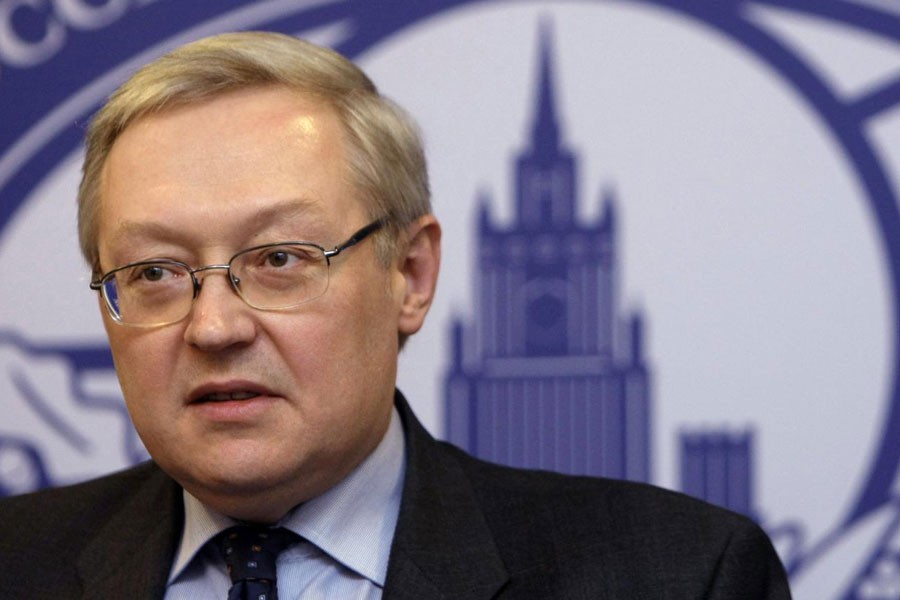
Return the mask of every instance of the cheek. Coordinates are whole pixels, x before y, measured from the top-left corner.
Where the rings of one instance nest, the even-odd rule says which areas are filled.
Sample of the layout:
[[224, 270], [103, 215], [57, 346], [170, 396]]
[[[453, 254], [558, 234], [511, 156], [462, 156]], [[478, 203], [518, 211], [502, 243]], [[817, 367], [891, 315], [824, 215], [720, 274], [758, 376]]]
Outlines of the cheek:
[[346, 360], [354, 361], [358, 364], [385, 362], [390, 363], [396, 360], [396, 356], [391, 356], [391, 349], [396, 345], [397, 331], [397, 321], [390, 297], [383, 289], [372, 287], [370, 293], [343, 309], [341, 318], [338, 324], [341, 330], [340, 336], [344, 341], [340, 350], [347, 355]]
[[129, 411], [134, 416], [139, 416], [141, 412], [149, 410], [158, 410], [161, 406], [151, 407], [147, 406], [147, 398], [164, 398], [163, 390], [174, 380], [174, 362], [176, 354], [174, 349], [164, 336], [156, 335], [149, 335], [145, 332], [115, 330], [109, 334], [110, 345], [117, 374]]
[[[284, 369], [293, 382], [307, 393], [315, 392], [315, 396], [326, 395], [327, 387], [338, 385], [348, 370], [353, 369], [353, 364], [347, 364], [348, 348], [355, 344], [347, 334], [344, 322], [333, 313], [329, 315], [292, 315], [273, 313], [264, 316], [267, 321], [263, 328], [266, 339], [258, 341], [257, 352], [268, 357], [268, 366], [274, 370]], [[271, 344], [270, 351], [263, 352], [263, 346]]]
[[305, 314], [296, 315], [291, 327], [286, 327], [287, 319], [272, 321], [266, 327], [272, 339], [277, 340], [278, 352], [288, 363], [299, 384], [311, 385], [315, 382], [328, 388], [322, 392], [327, 396], [328, 389], [339, 394], [358, 395], [360, 386], [370, 387], [372, 392], [383, 383], [380, 379], [391, 371], [396, 361], [397, 349], [396, 320], [391, 313], [391, 297], [384, 291], [383, 286], [342, 290], [342, 295], [336, 295], [328, 302]]

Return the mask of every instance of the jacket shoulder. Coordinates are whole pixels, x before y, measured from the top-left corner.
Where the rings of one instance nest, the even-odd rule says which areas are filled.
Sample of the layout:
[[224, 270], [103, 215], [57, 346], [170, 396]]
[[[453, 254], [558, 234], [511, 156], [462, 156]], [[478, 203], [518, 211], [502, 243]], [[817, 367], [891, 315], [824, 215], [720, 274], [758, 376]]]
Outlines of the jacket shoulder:
[[155, 464], [147, 462], [130, 469], [86, 482], [0, 499], [0, 556], [26, 541], [30, 550], [44, 548], [51, 550], [57, 546], [70, 546], [76, 543], [74, 538], [84, 532], [101, 527], [126, 507], [135, 503], [138, 496], [143, 495], [137, 502], [151, 504], [164, 498], [170, 500], [175, 487]]
[[147, 462], [132, 468], [95, 479], [71, 485], [57, 487], [0, 499], [0, 522], [9, 525], [16, 517], [25, 518], [33, 514], [42, 514], [46, 518], [52, 520], [56, 514], [68, 519], [91, 513], [101, 512], [106, 508], [113, 508], [132, 495], [136, 488], [160, 475], [158, 468], [152, 463]]
[[701, 526], [715, 529], [747, 526], [753, 524], [748, 518], [683, 494], [647, 484], [599, 477], [575, 476], [546, 471], [514, 468], [482, 461], [447, 443], [439, 442], [440, 446], [461, 466], [486, 509], [492, 509], [499, 499], [505, 511], [520, 506], [532, 510], [537, 506], [545, 506], [552, 511], [582, 511], [588, 516], [607, 516], [624, 512], [642, 515], [642, 519], [648, 526], [658, 520], [674, 525]]
[[757, 598], [790, 598], [785, 573], [767, 535], [751, 519], [682, 494], [645, 484], [601, 478], [562, 475], [550, 472], [509, 468], [475, 459], [455, 447], [441, 442], [442, 449], [462, 467], [479, 502], [499, 550], [512, 573], [518, 569], [526, 579], [529, 573], [542, 572], [546, 578], [550, 564], [561, 580], [588, 582], [602, 579], [605, 586], [631, 598], [668, 597], [676, 588], [690, 597]]
[[[87, 482], [8, 498], [0, 500], [0, 596], [23, 598], [62, 598], [81, 597], [85, 578], [93, 578], [108, 588], [127, 585], [147, 590], [162, 590], [175, 541], [173, 535], [181, 520], [180, 488], [151, 462], [128, 470]], [[128, 597], [139, 597], [128, 592]]]

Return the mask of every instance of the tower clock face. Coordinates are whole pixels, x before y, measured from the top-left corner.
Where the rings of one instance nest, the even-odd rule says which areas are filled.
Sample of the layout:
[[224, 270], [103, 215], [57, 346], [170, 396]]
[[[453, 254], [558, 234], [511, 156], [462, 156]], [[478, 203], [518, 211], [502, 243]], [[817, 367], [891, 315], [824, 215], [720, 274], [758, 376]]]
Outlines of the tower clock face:
[[549, 294], [545, 294], [531, 302], [528, 309], [528, 322], [537, 326], [538, 328], [551, 330], [560, 326], [563, 318], [564, 310], [564, 305], [560, 298], [555, 297]]
[[[532, 356], [564, 355], [567, 349], [566, 334], [565, 304], [563, 299], [556, 295], [549, 293], [543, 293], [530, 301], [527, 305], [527, 353]], [[559, 285], [565, 285], [561, 281]]]

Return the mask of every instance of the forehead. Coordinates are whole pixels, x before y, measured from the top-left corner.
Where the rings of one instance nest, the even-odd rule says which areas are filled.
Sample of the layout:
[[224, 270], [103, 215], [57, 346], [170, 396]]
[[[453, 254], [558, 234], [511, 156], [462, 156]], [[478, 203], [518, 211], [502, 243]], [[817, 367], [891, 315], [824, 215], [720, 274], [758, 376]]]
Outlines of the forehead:
[[343, 129], [334, 109], [320, 99], [278, 86], [231, 92], [214, 99], [141, 117], [129, 126], [115, 142], [104, 168], [101, 184], [99, 244], [136, 224], [157, 228], [176, 228], [190, 234], [231, 235], [234, 229], [245, 229], [276, 204], [291, 204], [297, 217], [312, 222], [339, 224], [362, 210], [348, 179]]
[[[179, 168], [179, 175], [189, 176], [193, 173], [206, 173], [210, 167], [230, 159], [245, 160], [261, 157], [270, 162], [275, 156], [272, 151], [284, 153], [285, 160], [271, 163], [271, 171], [292, 158], [294, 151], [314, 152], [324, 159], [343, 158], [343, 131], [335, 109], [322, 99], [280, 86], [269, 86], [232, 91], [203, 101], [150, 113], [134, 120], [118, 137], [107, 160], [106, 171], [115, 163], [135, 159], [144, 164], [148, 156], [158, 161], [153, 167]], [[152, 170], [138, 171], [152, 175]]]

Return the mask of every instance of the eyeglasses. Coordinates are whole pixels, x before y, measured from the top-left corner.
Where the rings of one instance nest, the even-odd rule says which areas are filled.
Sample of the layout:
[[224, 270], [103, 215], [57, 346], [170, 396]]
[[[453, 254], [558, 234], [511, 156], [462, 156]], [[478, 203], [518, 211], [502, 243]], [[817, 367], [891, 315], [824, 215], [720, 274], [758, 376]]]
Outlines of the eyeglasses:
[[271, 243], [242, 250], [234, 255], [227, 264], [209, 265], [193, 268], [182, 262], [165, 259], [144, 260], [113, 269], [90, 283], [90, 288], [100, 292], [110, 315], [119, 324], [138, 327], [152, 327], [172, 324], [186, 318], [202, 288], [202, 280], [197, 276], [216, 269], [225, 270], [232, 288], [246, 304], [256, 309], [270, 311], [289, 309], [322, 296], [328, 288], [330, 260], [386, 225], [386, 219], [379, 219], [355, 232], [348, 240], [330, 250], [312, 242], [294, 241]]

